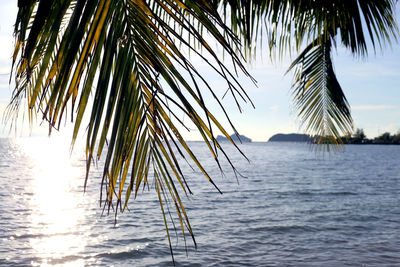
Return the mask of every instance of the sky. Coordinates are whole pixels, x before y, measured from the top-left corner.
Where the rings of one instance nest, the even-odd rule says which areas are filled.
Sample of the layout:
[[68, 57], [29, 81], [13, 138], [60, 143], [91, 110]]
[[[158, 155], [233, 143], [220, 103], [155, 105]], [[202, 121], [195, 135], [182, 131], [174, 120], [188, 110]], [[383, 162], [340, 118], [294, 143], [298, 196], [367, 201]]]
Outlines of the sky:
[[[355, 128], [363, 128], [368, 138], [372, 138], [386, 132], [396, 133], [400, 128], [400, 45], [395, 43], [381, 50], [372, 51], [367, 58], [361, 59], [354, 58], [349, 52], [339, 45], [337, 50], [334, 54], [334, 63], [336, 74], [350, 104]], [[291, 59], [287, 57], [281, 61], [272, 63], [266, 51], [246, 66], [248, 70], [257, 81], [256, 87], [248, 78], [241, 76], [239, 80], [254, 103], [255, 109], [249, 104], [242, 104], [243, 110], [241, 114], [234, 104], [232, 98], [227, 97], [222, 100], [237, 130], [255, 141], [267, 141], [269, 137], [277, 133], [299, 133], [303, 132], [292, 105], [290, 91], [292, 74], [284, 75]], [[12, 35], [13, 26], [17, 11], [17, 1], [11, 0], [0, 0], [0, 117], [10, 99], [13, 86], [8, 84], [11, 65], [11, 58], [14, 41]], [[30, 130], [27, 122], [17, 124], [18, 132], [9, 133], [9, 128], [0, 123], [0, 136], [4, 136], [47, 135], [47, 127], [39, 125], [41, 121], [37, 121]], [[208, 77], [212, 86], [221, 87], [221, 80], [216, 76], [210, 73]], [[194, 132], [182, 134], [189, 140], [198, 140], [199, 136]], [[71, 131], [69, 126], [61, 131]]]

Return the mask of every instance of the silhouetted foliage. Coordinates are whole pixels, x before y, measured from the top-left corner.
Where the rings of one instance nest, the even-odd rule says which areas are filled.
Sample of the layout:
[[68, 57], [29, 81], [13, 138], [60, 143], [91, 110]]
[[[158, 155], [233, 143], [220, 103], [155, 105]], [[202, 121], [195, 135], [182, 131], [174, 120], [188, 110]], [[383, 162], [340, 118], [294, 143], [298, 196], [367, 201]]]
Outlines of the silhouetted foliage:
[[400, 144], [400, 131], [393, 135], [390, 134], [392, 133], [386, 132], [378, 136], [373, 139], [368, 139], [364, 133], [364, 129], [357, 129], [355, 133], [353, 135], [349, 136], [342, 137], [343, 143], [346, 144]]

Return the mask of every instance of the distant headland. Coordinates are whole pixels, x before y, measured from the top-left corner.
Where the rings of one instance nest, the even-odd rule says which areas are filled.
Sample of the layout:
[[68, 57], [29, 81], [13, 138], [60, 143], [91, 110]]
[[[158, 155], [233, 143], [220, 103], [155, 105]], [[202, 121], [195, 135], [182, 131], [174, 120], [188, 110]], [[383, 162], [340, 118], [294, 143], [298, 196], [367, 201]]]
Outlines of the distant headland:
[[[239, 143], [241, 142], [245, 143], [252, 142], [252, 139], [249, 138], [243, 135], [239, 135], [233, 134], [234, 135], [230, 135], [230, 137], [235, 143]], [[226, 142], [230, 140], [224, 136], [218, 135], [216, 138], [217, 141], [220, 142]]]
[[305, 134], [298, 134], [294, 133], [288, 134], [284, 134], [278, 133], [280, 134], [276, 134], [269, 138], [268, 142], [311, 142], [312, 138], [309, 135]]

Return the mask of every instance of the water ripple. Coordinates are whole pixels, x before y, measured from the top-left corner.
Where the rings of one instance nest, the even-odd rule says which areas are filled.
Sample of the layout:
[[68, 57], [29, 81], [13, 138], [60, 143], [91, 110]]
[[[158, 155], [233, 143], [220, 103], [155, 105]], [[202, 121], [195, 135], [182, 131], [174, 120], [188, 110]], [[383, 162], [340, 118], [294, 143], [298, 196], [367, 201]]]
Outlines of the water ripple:
[[[181, 166], [194, 194], [182, 199], [191, 220], [198, 248], [194, 249], [190, 235], [186, 234], [186, 246], [177, 222], [177, 233], [171, 230], [171, 236], [176, 266], [400, 266], [400, 202], [399, 198], [400, 186], [400, 146], [347, 146], [344, 153], [333, 154], [327, 158], [320, 157], [301, 144], [273, 144], [257, 143], [239, 145], [250, 159], [250, 165], [230, 146], [225, 149], [245, 178], [240, 178], [238, 185], [233, 173], [226, 167], [225, 177], [221, 177], [219, 170], [200, 143], [193, 143], [193, 150], [225, 194], [218, 194], [199, 172], [193, 172], [189, 167]], [[33, 158], [12, 140], [0, 139], [0, 253], [0, 266], [53, 265], [88, 266], [171, 266], [171, 256], [156, 195], [146, 191], [130, 203], [130, 211], [118, 217], [118, 223], [114, 226], [114, 215], [103, 216], [99, 207], [98, 185], [102, 170], [94, 168], [85, 195], [82, 191], [85, 162], [83, 157], [76, 157], [67, 168], [72, 177], [70, 181], [38, 167]], [[47, 184], [53, 185], [52, 190], [40, 190]], [[228, 163], [221, 159], [221, 166], [229, 167]]]

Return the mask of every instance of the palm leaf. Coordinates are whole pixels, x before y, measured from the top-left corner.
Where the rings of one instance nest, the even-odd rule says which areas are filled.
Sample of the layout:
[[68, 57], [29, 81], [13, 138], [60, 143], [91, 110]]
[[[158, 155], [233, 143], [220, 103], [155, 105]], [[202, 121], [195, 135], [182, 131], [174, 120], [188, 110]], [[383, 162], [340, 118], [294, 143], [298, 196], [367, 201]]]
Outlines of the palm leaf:
[[331, 42], [327, 41], [321, 44], [316, 41], [310, 44], [293, 62], [289, 68], [289, 71], [294, 69], [293, 99], [295, 106], [299, 111], [298, 115], [304, 124], [306, 124], [306, 131], [315, 135], [314, 139], [319, 143], [327, 143], [326, 147], [329, 151], [329, 143], [337, 144], [342, 143], [340, 136], [342, 132], [349, 133], [352, 131], [352, 118], [350, 112], [350, 108], [346, 98], [333, 70], [333, 66], [331, 58]]
[[[62, 118], [68, 116], [67, 109], [71, 112], [69, 117], [74, 120], [73, 145], [85, 121], [84, 117], [89, 116], [86, 134], [86, 155], [87, 165], [86, 184], [92, 161], [97, 160], [104, 154], [105, 160], [102, 181], [101, 199], [108, 211], [114, 210], [115, 214], [126, 209], [132, 192], [137, 198], [141, 186], [149, 185], [148, 176], [152, 173], [169, 240], [169, 232], [165, 204], [171, 201], [177, 213], [183, 237], [188, 232], [194, 241], [194, 235], [180, 196], [191, 192], [180, 167], [180, 161], [175, 155], [175, 151], [179, 151], [180, 156], [193, 162], [210, 182], [219, 190], [178, 130], [178, 123], [188, 128], [178, 117], [177, 109], [187, 115], [203, 138], [219, 167], [218, 150], [227, 156], [214, 137], [214, 128], [220, 130], [225, 136], [230, 137], [227, 132], [209, 110], [202, 95], [202, 90], [209, 90], [224, 112], [228, 116], [206, 79], [181, 51], [190, 51], [200, 57], [225, 80], [229, 89], [235, 97], [249, 100], [243, 89], [207, 41], [210, 37], [229, 54], [235, 67], [248, 75], [237, 53], [239, 43], [235, 36], [226, 26], [214, 8], [205, 1], [143, 1], [70, 0], [58, 1], [41, 0], [37, 1], [20, 1], [15, 29], [16, 45], [14, 54], [16, 87], [13, 94], [12, 110], [17, 109], [23, 96], [27, 96], [28, 106], [32, 114], [38, 112], [48, 121], [50, 132], [54, 128], [59, 129]], [[206, 40], [201, 31], [207, 31], [209, 36]], [[204, 53], [199, 53], [195, 47], [200, 47]]]

